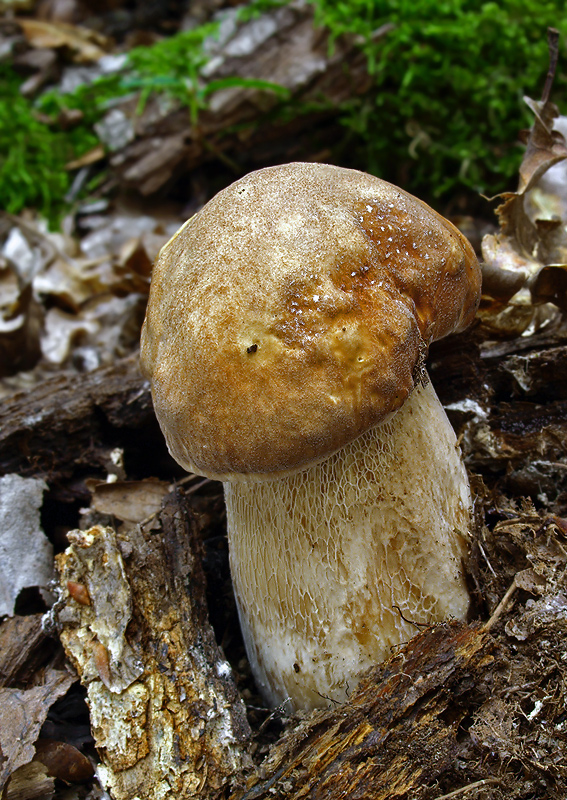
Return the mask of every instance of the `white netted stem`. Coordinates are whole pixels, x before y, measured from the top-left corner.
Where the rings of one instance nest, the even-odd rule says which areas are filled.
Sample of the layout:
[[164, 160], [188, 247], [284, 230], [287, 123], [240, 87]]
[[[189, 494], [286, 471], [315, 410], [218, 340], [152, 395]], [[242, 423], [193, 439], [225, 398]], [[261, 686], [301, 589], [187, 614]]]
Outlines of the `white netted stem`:
[[224, 483], [232, 576], [247, 651], [258, 686], [267, 702], [274, 706], [289, 697], [295, 708], [311, 708], [346, 699], [364, 668], [388, 658], [395, 647], [413, 637], [419, 625], [455, 618], [464, 620], [470, 603], [461, 566], [467, 550], [471, 502], [469, 484], [452, 429], [431, 384], [416, 389], [393, 418], [371, 430], [327, 460], [293, 476], [275, 480]]

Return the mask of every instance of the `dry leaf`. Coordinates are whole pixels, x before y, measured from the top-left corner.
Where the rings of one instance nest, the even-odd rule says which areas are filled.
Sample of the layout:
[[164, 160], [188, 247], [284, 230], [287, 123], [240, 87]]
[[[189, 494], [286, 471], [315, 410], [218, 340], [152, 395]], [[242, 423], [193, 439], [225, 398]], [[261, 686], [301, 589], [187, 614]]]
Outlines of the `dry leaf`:
[[134, 293], [120, 298], [107, 293], [92, 298], [84, 303], [79, 313], [75, 314], [67, 313], [57, 308], [50, 309], [46, 314], [44, 330], [41, 337], [41, 349], [44, 357], [49, 363], [62, 365], [71, 358], [78, 369], [90, 371], [105, 363], [109, 363], [133, 350], [138, 340], [145, 304], [145, 297]]
[[111, 514], [123, 522], [139, 523], [160, 510], [163, 498], [170, 492], [170, 485], [162, 481], [144, 480], [142, 481], [119, 481], [112, 483], [95, 483], [87, 482], [87, 486], [93, 491], [91, 507], [100, 513]]
[[11, 265], [3, 265], [0, 260], [0, 376], [7, 376], [32, 367], [38, 362], [41, 353], [39, 345], [40, 332], [43, 319], [43, 310], [33, 297], [31, 285], [22, 287], [17, 275]]
[[557, 308], [567, 312], [567, 199], [565, 195], [567, 183], [567, 145], [562, 132], [567, 130], [567, 119], [559, 116], [558, 108], [549, 102], [536, 102], [526, 97], [526, 102], [535, 113], [535, 121], [527, 142], [527, 146], [520, 170], [519, 188], [517, 192], [503, 195], [504, 201], [497, 209], [500, 226], [500, 232], [485, 236], [482, 243], [482, 252], [485, 263], [483, 267], [483, 290], [485, 299], [479, 315], [485, 324], [500, 334], [512, 336], [539, 329], [558, 315]]
[[14, 225], [9, 231], [0, 250], [0, 376], [12, 375], [18, 371], [32, 368], [40, 357], [39, 337], [43, 319], [43, 310], [33, 295], [31, 283], [33, 276], [41, 266], [42, 256], [38, 248], [32, 247], [18, 227]]
[[94, 769], [89, 759], [75, 747], [67, 743], [41, 737], [36, 743], [36, 760], [40, 762], [46, 767], [48, 775], [55, 777], [68, 783], [80, 783], [88, 780], [94, 775]]
[[[27, 386], [55, 365], [62, 365], [83, 372], [114, 361], [137, 347], [149, 288], [152, 264], [161, 247], [179, 227], [180, 219], [172, 217], [154, 217], [131, 213], [109, 216], [93, 214], [82, 218], [82, 226], [90, 230], [80, 242], [67, 233], [48, 232], [41, 220], [24, 220], [2, 215], [4, 237], [0, 244], [0, 380], [0, 391]], [[10, 380], [15, 375], [22, 377], [23, 385]]]
[[515, 577], [515, 583], [518, 588], [536, 595], [540, 595], [545, 591], [546, 585], [546, 581], [545, 577], [537, 573], [532, 569], [526, 569], [517, 573]]
[[70, 258], [62, 254], [58, 256], [37, 275], [33, 283], [34, 292], [41, 297], [50, 297], [60, 308], [76, 313], [80, 311], [82, 304], [88, 300], [94, 295], [107, 291], [111, 278], [111, 271], [108, 259], [104, 258], [88, 259], [80, 257]]
[[533, 126], [526, 138], [526, 149], [519, 172], [518, 192], [500, 195], [505, 200], [497, 209], [501, 232], [483, 237], [482, 248], [485, 264], [483, 270], [483, 300], [479, 314], [486, 326], [495, 332], [509, 336], [528, 335], [561, 317], [557, 310], [567, 311], [567, 283], [565, 272], [567, 261], [567, 140], [567, 119], [559, 116], [559, 110], [549, 99], [558, 61], [559, 47], [559, 31], [549, 27], [548, 38], [550, 63], [541, 101], [524, 98], [535, 117]]
[[18, 768], [32, 761], [35, 755], [35, 744], [50, 708], [57, 699], [65, 694], [77, 678], [64, 671], [51, 669], [46, 674], [44, 684], [26, 690], [6, 688], [0, 689], [0, 749], [5, 759], [0, 766], [0, 793], [13, 772]]
[[61, 22], [50, 22], [33, 19], [26, 19], [22, 18], [17, 21], [24, 33], [29, 44], [37, 48], [54, 48], [67, 47], [72, 52], [74, 61], [80, 63], [96, 61], [106, 54], [108, 47], [108, 40], [93, 30]]

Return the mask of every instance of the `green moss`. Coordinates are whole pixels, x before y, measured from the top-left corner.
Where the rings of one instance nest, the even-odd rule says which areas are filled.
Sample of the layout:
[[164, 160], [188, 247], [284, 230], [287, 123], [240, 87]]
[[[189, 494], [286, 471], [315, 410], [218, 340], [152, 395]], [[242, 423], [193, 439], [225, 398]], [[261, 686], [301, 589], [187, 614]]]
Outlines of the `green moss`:
[[[159, 42], [151, 47], [130, 50], [124, 69], [118, 73], [102, 77], [80, 86], [71, 93], [63, 94], [56, 90], [47, 91], [33, 102], [20, 94], [21, 78], [7, 65], [0, 67], [0, 205], [11, 213], [18, 213], [25, 208], [34, 208], [47, 218], [51, 227], [56, 227], [69, 205], [67, 198], [73, 177], [65, 166], [100, 143], [92, 127], [116, 99], [132, 94], [138, 94], [140, 109], [152, 92], [166, 93], [187, 105], [193, 118], [207, 102], [198, 82], [199, 71], [207, 61], [203, 48], [204, 39], [215, 33], [219, 25], [209, 24]], [[80, 123], [65, 129], [59, 122], [63, 113], [70, 110], [79, 110], [82, 116]]]
[[192, 118], [196, 118], [200, 108], [204, 106], [200, 84], [199, 73], [208, 60], [203, 47], [205, 39], [216, 34], [219, 27], [217, 23], [210, 23], [157, 42], [150, 47], [136, 47], [129, 51], [124, 66], [119, 72], [99, 77], [91, 82], [81, 85], [71, 92], [62, 95], [58, 90], [47, 91], [37, 102], [44, 113], [54, 114], [66, 109], [80, 110], [85, 116], [85, 120], [94, 124], [115, 100], [133, 94], [139, 96], [138, 110], [141, 110], [152, 93], [166, 94], [189, 107]]
[[[0, 202], [9, 212], [16, 213], [27, 207], [35, 208], [55, 226], [68, 206], [66, 198], [72, 178], [64, 166], [99, 143], [92, 127], [118, 99], [131, 95], [138, 97], [138, 111], [142, 110], [150, 94], [166, 95], [177, 100], [187, 107], [191, 121], [195, 122], [200, 111], [207, 107], [209, 97], [220, 89], [236, 86], [272, 91], [285, 100], [290, 95], [284, 88], [266, 81], [233, 77], [208, 82], [201, 80], [200, 71], [208, 60], [204, 47], [205, 40], [216, 34], [219, 24], [210, 23], [160, 41], [150, 47], [138, 47], [129, 51], [123, 69], [116, 73], [99, 77], [64, 95], [55, 88], [44, 93], [33, 102], [21, 95], [19, 89], [21, 79], [7, 66], [0, 71], [0, 153], [5, 153], [0, 158]], [[64, 131], [58, 122], [70, 110], [81, 111], [81, 122]], [[273, 0], [262, 0], [253, 4], [251, 11], [258, 11], [259, 5], [273, 2]]]
[[8, 66], [0, 66], [0, 206], [6, 211], [16, 214], [26, 207], [38, 209], [53, 227], [57, 224], [67, 205], [65, 197], [71, 186], [71, 176], [64, 166], [71, 160], [81, 155], [97, 143], [97, 138], [89, 128], [80, 127], [68, 133], [50, 124], [33, 106], [31, 102], [20, 94], [21, 78]]
[[245, 5], [238, 8], [238, 20], [244, 23], [252, 19], [255, 19], [268, 12], [285, 6], [289, 4], [290, 0], [251, 0]]
[[[371, 94], [344, 104], [342, 122], [355, 136], [359, 149], [356, 160], [367, 169], [423, 195], [438, 196], [460, 186], [491, 193], [500, 192], [515, 175], [522, 155], [516, 139], [519, 129], [530, 126], [532, 119], [522, 100], [524, 95], [539, 97], [548, 67], [547, 26], [560, 28], [564, 57], [567, 28], [564, 0], [503, 0], [499, 3], [470, 0], [313, 0], [317, 23], [328, 27], [335, 38], [345, 32], [361, 35], [374, 83]], [[394, 26], [385, 36], [373, 40], [372, 33], [388, 23]], [[556, 79], [556, 92], [565, 91], [566, 81], [564, 71]]]
[[[462, 187], [493, 194], [503, 189], [516, 175], [522, 149], [517, 144], [518, 129], [531, 125], [530, 115], [522, 101], [523, 94], [539, 97], [548, 65], [546, 30], [549, 25], [560, 28], [564, 57], [567, 28], [563, 0], [503, 0], [499, 3], [476, 0], [312, 0], [317, 24], [329, 28], [332, 41], [344, 33], [357, 33], [374, 81], [371, 91], [345, 102], [337, 109], [346, 134], [337, 145], [335, 160], [365, 169], [399, 184], [425, 198], [446, 195]], [[218, 31], [218, 23], [210, 23], [147, 46], [131, 50], [120, 73], [101, 77], [67, 95], [52, 89], [32, 103], [19, 93], [20, 80], [8, 66], [0, 69], [0, 204], [14, 214], [26, 207], [36, 208], [54, 224], [63, 212], [72, 178], [64, 166], [98, 143], [92, 126], [119, 97], [137, 95], [140, 110], [151, 93], [166, 94], [186, 105], [194, 122], [214, 92], [229, 86], [246, 86], [274, 91], [282, 101], [277, 113], [285, 120], [308, 112], [308, 107], [269, 82], [231, 77], [218, 81], [204, 82], [200, 73], [208, 59], [203, 42]], [[286, 4], [287, 0], [253, 0], [238, 12], [242, 20]], [[64, 131], [57, 121], [68, 108], [82, 111], [82, 122]], [[563, 70], [556, 78], [556, 92], [564, 90], [567, 82]], [[385, 36], [376, 38], [373, 34], [384, 25], [393, 26]], [[311, 104], [310, 108], [329, 108], [324, 98]]]

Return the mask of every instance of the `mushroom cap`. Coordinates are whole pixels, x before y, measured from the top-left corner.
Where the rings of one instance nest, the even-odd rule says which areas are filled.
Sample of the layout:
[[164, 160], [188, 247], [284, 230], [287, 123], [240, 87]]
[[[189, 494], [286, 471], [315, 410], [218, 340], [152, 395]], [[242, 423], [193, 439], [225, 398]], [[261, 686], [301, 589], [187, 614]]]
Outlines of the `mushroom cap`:
[[141, 363], [144, 374], [151, 379], [155, 410], [172, 455], [186, 470], [222, 480], [285, 475], [318, 463], [399, 409], [415, 385], [430, 342], [470, 325], [478, 305], [481, 275], [472, 246], [452, 224], [414, 196], [373, 176], [353, 170], [315, 163], [294, 163], [255, 171], [220, 192], [186, 223], [162, 249], [154, 267], [149, 302], [141, 339]]

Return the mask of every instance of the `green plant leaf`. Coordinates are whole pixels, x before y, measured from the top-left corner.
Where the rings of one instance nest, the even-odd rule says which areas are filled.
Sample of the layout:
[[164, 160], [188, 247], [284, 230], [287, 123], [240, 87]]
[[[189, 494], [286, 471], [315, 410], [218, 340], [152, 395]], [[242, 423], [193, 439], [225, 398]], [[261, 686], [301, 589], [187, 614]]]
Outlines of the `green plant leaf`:
[[255, 89], [270, 92], [287, 101], [291, 96], [290, 90], [283, 86], [272, 82], [258, 79], [245, 78], [234, 76], [211, 81], [199, 90], [199, 95], [203, 99], [220, 90], [228, 88], [236, 88]]

